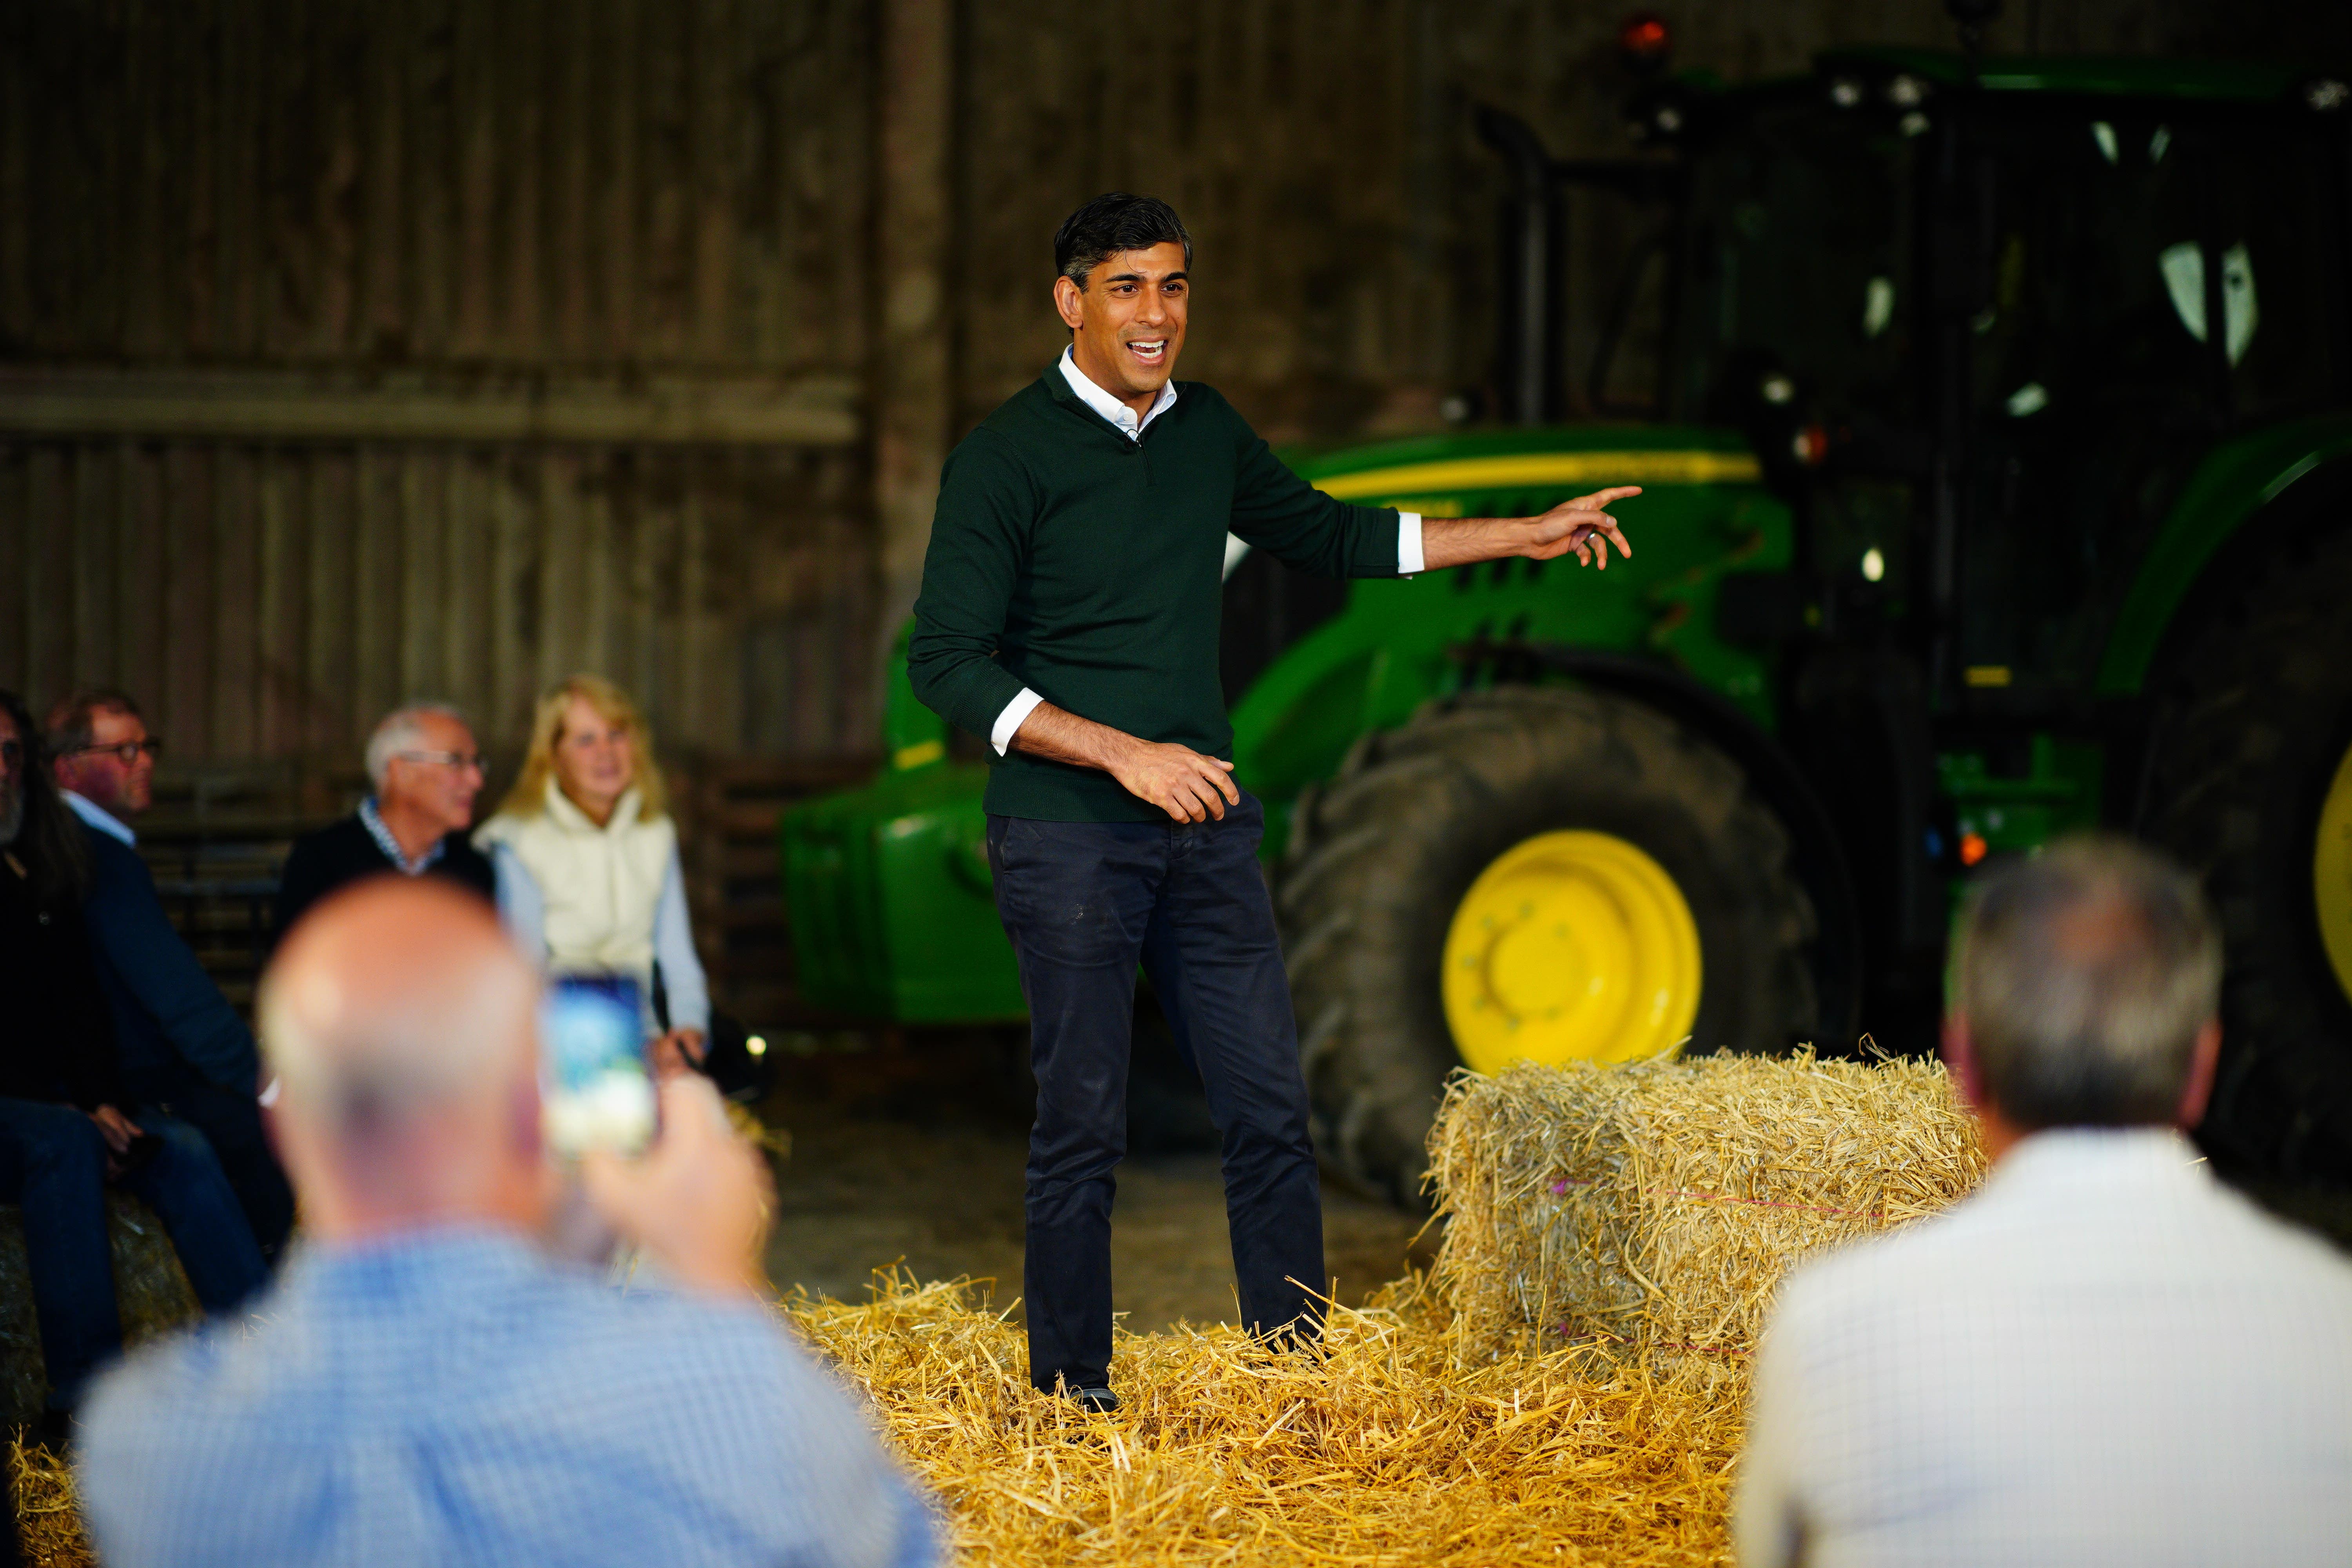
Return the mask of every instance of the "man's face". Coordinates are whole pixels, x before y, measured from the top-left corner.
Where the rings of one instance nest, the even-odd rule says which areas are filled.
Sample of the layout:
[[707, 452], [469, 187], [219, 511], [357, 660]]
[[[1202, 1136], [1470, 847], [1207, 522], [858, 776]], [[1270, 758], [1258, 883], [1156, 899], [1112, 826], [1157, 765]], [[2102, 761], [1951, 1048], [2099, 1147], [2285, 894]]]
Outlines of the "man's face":
[[19, 732], [11, 715], [0, 710], [0, 847], [14, 843], [22, 826], [25, 773], [28, 763], [26, 738]]
[[443, 834], [462, 830], [471, 825], [475, 800], [483, 784], [483, 774], [474, 739], [467, 725], [445, 714], [424, 715], [420, 739], [388, 763], [383, 792], [383, 806], [418, 814], [436, 825]]
[[[101, 708], [91, 714], [92, 739], [89, 746], [57, 760], [57, 782], [117, 816], [144, 811], [150, 805], [154, 757], [143, 721], [132, 714]], [[131, 760], [123, 760], [127, 750]]]
[[1123, 402], [1139, 403], [1155, 397], [1170, 379], [1183, 343], [1187, 321], [1189, 287], [1181, 245], [1165, 241], [1147, 249], [1116, 253], [1092, 268], [1083, 291], [1066, 277], [1055, 279], [1055, 303], [1064, 321], [1073, 330], [1073, 356], [1081, 371]]

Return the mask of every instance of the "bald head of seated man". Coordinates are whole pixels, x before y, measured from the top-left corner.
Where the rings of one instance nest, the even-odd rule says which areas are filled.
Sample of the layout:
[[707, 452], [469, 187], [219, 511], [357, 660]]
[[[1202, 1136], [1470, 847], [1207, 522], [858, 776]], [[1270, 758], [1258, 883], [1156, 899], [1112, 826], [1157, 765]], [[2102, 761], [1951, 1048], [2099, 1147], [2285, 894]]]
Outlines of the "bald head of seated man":
[[921, 1563], [935, 1557], [927, 1512], [844, 1395], [790, 1342], [761, 1300], [766, 1173], [705, 1079], [676, 1076], [660, 1086], [661, 1131], [643, 1157], [590, 1155], [575, 1173], [589, 1206], [648, 1261], [655, 1284], [621, 1289], [551, 1255], [544, 1242], [571, 1172], [551, 1161], [541, 1131], [538, 1064], [539, 981], [479, 900], [437, 882], [383, 877], [337, 893], [294, 931], [265, 978], [258, 1008], [268, 1060], [281, 1085], [274, 1130], [302, 1204], [301, 1245], [250, 1325], [173, 1339], [136, 1355], [100, 1385], [82, 1430], [82, 1496], [109, 1563], [466, 1562]]

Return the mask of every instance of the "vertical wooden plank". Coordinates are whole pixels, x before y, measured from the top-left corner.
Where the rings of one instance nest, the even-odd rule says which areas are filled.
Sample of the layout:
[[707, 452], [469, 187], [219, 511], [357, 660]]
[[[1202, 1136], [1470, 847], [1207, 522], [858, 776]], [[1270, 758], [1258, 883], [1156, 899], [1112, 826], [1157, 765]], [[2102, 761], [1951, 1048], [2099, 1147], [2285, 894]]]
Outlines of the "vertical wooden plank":
[[314, 230], [315, 287], [306, 353], [320, 358], [347, 358], [363, 346], [357, 318], [361, 283], [362, 119], [366, 100], [366, 49], [362, 21], [334, 4], [315, 7], [307, 30], [312, 83], [309, 134], [312, 142], [310, 201]]
[[30, 342], [35, 323], [32, 281], [33, 182], [35, 119], [31, 89], [34, 74], [30, 56], [33, 9], [22, 5], [0, 7], [0, 212], [18, 215], [16, 220], [0, 224], [0, 331], [15, 342]]
[[163, 355], [170, 346], [164, 329], [169, 251], [165, 240], [166, 187], [174, 172], [165, 128], [167, 69], [177, 68], [161, 54], [166, 32], [150, 0], [133, 0], [123, 19], [124, 103], [121, 133], [125, 155], [118, 174], [123, 216], [121, 234], [125, 260], [121, 274], [121, 351], [136, 358]]
[[537, 668], [534, 688], [543, 692], [583, 666], [593, 615], [587, 601], [588, 566], [583, 517], [585, 461], [578, 449], [550, 447], [541, 453], [540, 482]]
[[327, 447], [313, 453], [308, 467], [304, 525], [308, 546], [308, 616], [303, 654], [306, 684], [316, 699], [302, 742], [303, 750], [320, 755], [331, 767], [345, 766], [357, 758], [360, 718], [353, 710], [357, 610], [353, 561], [357, 536], [357, 458], [352, 449]]
[[29, 627], [32, 586], [27, 570], [29, 450], [25, 442], [0, 440], [0, 686], [18, 692], [29, 703], [38, 705], [43, 696], [29, 689]]
[[28, 698], [43, 705], [72, 686], [75, 677], [71, 468], [69, 450], [49, 442], [32, 448], [27, 483], [27, 545], [26, 563]]
[[749, 74], [755, 63], [741, 57], [741, 36], [746, 30], [734, 0], [702, 0], [693, 14], [693, 66], [687, 87], [691, 121], [691, 300], [688, 349], [699, 363], [713, 365], [744, 358], [752, 344], [740, 312], [736, 214], [740, 189], [734, 133], [750, 89]]
[[467, 4], [457, 7], [451, 62], [454, 179], [456, 183], [455, 302], [451, 353], [472, 359], [488, 355], [493, 350], [494, 300], [500, 278], [496, 259], [499, 226], [495, 209], [499, 163], [505, 154], [499, 142], [495, 57], [498, 8]]
[[492, 163], [497, 193], [492, 216], [498, 226], [495, 249], [499, 284], [493, 352], [510, 361], [528, 361], [546, 355], [549, 346], [542, 336], [540, 230], [545, 216], [543, 195], [547, 168], [543, 132], [551, 81], [546, 44], [541, 31], [541, 0], [514, 0], [491, 11], [498, 24], [488, 87], [497, 113], [494, 129], [498, 151]]
[[637, 308], [643, 281], [640, 256], [646, 203], [639, 185], [641, 141], [645, 133], [641, 104], [641, 76], [654, 62], [646, 58], [656, 22], [671, 15], [667, 4], [641, 5], [639, 0], [603, 0], [595, 6], [597, 105], [590, 121], [596, 158], [592, 214], [593, 245], [579, 264], [593, 268], [594, 350], [604, 362], [633, 359], [639, 353]]
[[214, 496], [215, 592], [209, 632], [215, 650], [211, 723], [202, 738], [202, 751], [184, 746], [182, 752], [192, 760], [243, 759], [256, 755], [259, 738], [260, 641], [258, 621], [260, 593], [258, 470], [263, 454], [255, 447], [224, 446], [217, 454], [218, 475]]
[[553, 331], [544, 335], [558, 357], [580, 361], [592, 353], [590, 321], [591, 228], [590, 160], [592, 126], [608, 111], [608, 106], [590, 101], [593, 34], [585, 5], [565, 7], [562, 25], [551, 27], [558, 47], [551, 52], [551, 87], [545, 142], [549, 161], [545, 299], [553, 316]]
[[[688, 5], [658, 5], [646, 7], [639, 16], [644, 37], [636, 52], [643, 100], [640, 143], [642, 249], [634, 289], [639, 315], [634, 338], [638, 352], [650, 357], [677, 358], [689, 340], [692, 305], [691, 207], [694, 201], [690, 74], [695, 64], [692, 15]], [[616, 289], [628, 289], [628, 280], [616, 279]]]
[[443, 448], [419, 446], [402, 450], [399, 527], [403, 544], [403, 568], [400, 583], [403, 625], [399, 660], [399, 687], [391, 702], [440, 699], [445, 678], [440, 634], [446, 610], [444, 551], [447, 454]]
[[363, 729], [398, 702], [402, 679], [404, 550], [401, 530], [403, 449], [369, 445], [358, 448], [355, 477], [357, 521], [353, 553], [353, 724]]
[[[215, 170], [215, 342], [228, 353], [241, 358], [257, 354], [263, 349], [259, 306], [265, 247], [257, 122], [265, 63], [258, 10], [250, 1], [226, 5], [214, 14], [218, 45], [217, 117], [212, 128]], [[239, 473], [239, 484], [252, 474], [247, 458], [238, 458], [226, 471]]]
[[124, 440], [116, 448], [120, 475], [112, 576], [116, 598], [117, 652], [115, 662], [121, 680], [162, 700], [167, 663], [164, 526], [166, 510], [163, 447]]
[[279, 448], [263, 453], [257, 477], [258, 583], [257, 751], [270, 757], [297, 755], [306, 749], [318, 697], [308, 682], [310, 535], [301, 510], [309, 484], [310, 453], [300, 449]]
[[216, 505], [221, 448], [179, 443], [166, 449], [165, 640], [170, 654], [163, 671], [164, 699], [160, 726], [176, 754], [204, 757], [212, 718], [217, 643], [215, 607]]
[[570, 642], [573, 666], [614, 678], [619, 636], [616, 599], [614, 526], [615, 492], [629, 481], [625, 454], [600, 447], [583, 460], [589, 475], [582, 489], [577, 522], [580, 565], [580, 606], [582, 620]]
[[362, 353], [373, 356], [404, 357], [411, 340], [407, 283], [407, 240], [404, 198], [407, 182], [404, 151], [406, 110], [404, 42], [408, 36], [408, 0], [378, 0], [363, 37], [365, 91], [359, 178]]
[[117, 685], [124, 677], [117, 666], [117, 603], [112, 580], [118, 566], [113, 552], [119, 472], [112, 445], [81, 441], [68, 448], [72, 492], [70, 521], [73, 684]]
[[450, 454], [444, 553], [448, 569], [444, 596], [444, 691], [470, 713], [484, 714], [490, 700], [493, 638], [490, 605], [493, 531], [489, 524], [496, 461], [488, 452], [463, 447]]
[[484, 746], [520, 748], [539, 676], [532, 658], [542, 636], [540, 613], [538, 530], [541, 466], [536, 453], [509, 450], [495, 458], [490, 521], [490, 681], [482, 711]]
[[452, 95], [455, 0], [412, 0], [411, 28], [404, 41], [407, 58], [405, 125], [409, 140], [404, 158], [404, 201], [411, 269], [408, 306], [411, 351], [420, 357], [443, 357], [452, 353], [457, 175]]
[[940, 466], [945, 457], [951, 398], [943, 300], [947, 283], [940, 237], [950, 231], [951, 211], [949, 169], [953, 8], [949, 0], [887, 0], [883, 8], [877, 171], [877, 271], [885, 281], [881, 321], [870, 374], [874, 387], [875, 506], [880, 523], [882, 597], [877, 635], [885, 647], [919, 590]]

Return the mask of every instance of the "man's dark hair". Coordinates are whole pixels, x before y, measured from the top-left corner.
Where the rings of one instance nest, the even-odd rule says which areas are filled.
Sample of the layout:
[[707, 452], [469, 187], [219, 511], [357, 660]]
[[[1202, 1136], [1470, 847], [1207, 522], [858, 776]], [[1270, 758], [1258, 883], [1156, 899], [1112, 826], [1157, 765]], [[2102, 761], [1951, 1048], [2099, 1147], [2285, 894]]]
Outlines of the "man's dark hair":
[[95, 714], [110, 711], [143, 720], [140, 708], [131, 697], [117, 689], [103, 688], [78, 689], [51, 706], [46, 724], [48, 757], [53, 760], [93, 744]]
[[37, 907], [53, 913], [68, 912], [86, 892], [89, 868], [81, 823], [66, 805], [50, 773], [40, 736], [24, 700], [14, 691], [0, 689], [0, 709], [15, 725], [25, 754], [18, 776], [22, 813], [14, 839], [4, 847], [24, 865]]
[[1192, 243], [1184, 224], [1171, 205], [1157, 198], [1114, 191], [1091, 199], [1068, 216], [1055, 233], [1054, 243], [1056, 271], [1084, 291], [1091, 270], [1109, 256], [1174, 242], [1182, 247], [1186, 269], [1192, 265]]

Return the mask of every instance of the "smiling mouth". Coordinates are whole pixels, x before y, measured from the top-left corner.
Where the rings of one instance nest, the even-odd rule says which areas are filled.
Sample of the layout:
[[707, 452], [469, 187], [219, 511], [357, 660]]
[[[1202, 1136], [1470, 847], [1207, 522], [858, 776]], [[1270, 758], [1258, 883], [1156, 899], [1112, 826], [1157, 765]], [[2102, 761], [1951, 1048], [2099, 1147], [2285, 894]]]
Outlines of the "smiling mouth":
[[1124, 346], [1146, 365], [1157, 365], [1164, 363], [1168, 348], [1168, 339], [1129, 341]]

